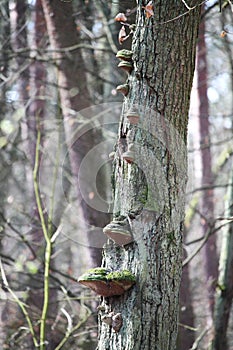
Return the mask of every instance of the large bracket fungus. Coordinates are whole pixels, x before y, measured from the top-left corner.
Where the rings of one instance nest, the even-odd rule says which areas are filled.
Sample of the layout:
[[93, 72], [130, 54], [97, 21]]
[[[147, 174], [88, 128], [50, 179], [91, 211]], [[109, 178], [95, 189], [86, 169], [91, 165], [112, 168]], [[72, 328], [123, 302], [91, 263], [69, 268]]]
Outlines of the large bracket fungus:
[[136, 283], [136, 278], [131, 272], [127, 270], [117, 271], [112, 271], [106, 268], [99, 267], [92, 269], [87, 271], [82, 275], [78, 278], [78, 282], [88, 287], [97, 293], [98, 295], [106, 297], [118, 296], [123, 294], [129, 289]]

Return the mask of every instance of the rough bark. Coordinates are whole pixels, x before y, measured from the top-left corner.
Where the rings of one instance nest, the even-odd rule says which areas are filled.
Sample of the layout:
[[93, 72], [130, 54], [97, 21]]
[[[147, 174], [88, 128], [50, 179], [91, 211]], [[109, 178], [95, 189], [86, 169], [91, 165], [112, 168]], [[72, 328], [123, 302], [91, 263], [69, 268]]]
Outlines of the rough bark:
[[[184, 211], [184, 195], [187, 175], [186, 152], [186, 144], [189, 101], [195, 62], [195, 50], [200, 14], [199, 7], [176, 19], [173, 19], [187, 10], [181, 1], [161, 1], [154, 6], [154, 16], [147, 19], [143, 2], [138, 1], [136, 28], [133, 41], [133, 51], [134, 71], [129, 79], [129, 93], [123, 104], [117, 151], [114, 191], [115, 195], [114, 218], [128, 218], [135, 241], [123, 248], [109, 242], [105, 249], [105, 263], [107, 267], [114, 269], [129, 268], [137, 277], [136, 286], [122, 297], [118, 297], [105, 300], [106, 312], [112, 311], [122, 313], [123, 325], [119, 333], [115, 333], [112, 328], [100, 321], [100, 330], [98, 350], [109, 349], [145, 350], [150, 349], [173, 350], [176, 346], [179, 290], [182, 258], [182, 239]], [[136, 105], [140, 112], [140, 123], [137, 127], [129, 125], [125, 116], [127, 111], [132, 104]], [[127, 142], [134, 142], [135, 152], [135, 162], [129, 166], [122, 160], [122, 153], [126, 150]]]
[[[213, 190], [210, 188], [213, 184], [212, 161], [210, 145], [210, 134], [209, 111], [209, 105], [207, 93], [208, 85], [207, 56], [207, 49], [205, 39], [205, 19], [203, 18], [200, 25], [197, 56], [197, 71], [199, 107], [199, 118], [200, 140], [200, 144], [202, 168], [202, 176], [201, 183], [202, 187], [209, 186], [209, 190], [204, 191], [201, 203], [201, 211], [203, 218], [202, 233], [206, 234], [210, 226], [213, 222], [214, 212]], [[213, 314], [214, 306], [214, 296], [217, 277], [217, 265], [216, 236], [211, 234], [204, 248], [203, 263], [206, 281], [208, 285], [208, 293], [207, 297], [209, 301], [209, 309]], [[211, 324], [211, 317], [206, 316], [208, 324]], [[208, 310], [206, 314], [210, 314]]]
[[[215, 305], [214, 316], [214, 332], [215, 330], [214, 338], [212, 344], [212, 350], [224, 350], [228, 349], [227, 342], [227, 331], [233, 296], [233, 225], [231, 221], [225, 228], [222, 233], [222, 242], [219, 265], [219, 276], [217, 286]], [[233, 170], [231, 174], [231, 179], [228, 190], [228, 195], [227, 197], [225, 214], [226, 218], [232, 218], [233, 214], [233, 188], [232, 184], [233, 176]]]
[[[101, 132], [95, 127], [89, 127], [88, 132], [83, 133], [82, 124], [79, 117], [83, 120], [88, 120], [88, 109], [84, 110], [83, 109], [90, 106], [91, 102], [89, 92], [87, 88], [87, 82], [85, 72], [85, 63], [78, 48], [66, 52], [64, 49], [80, 44], [80, 36], [74, 21], [73, 14], [72, 2], [53, 1], [42, 0], [42, 3], [47, 25], [50, 43], [52, 47], [56, 52], [55, 56], [58, 70], [58, 81], [62, 111], [63, 115], [66, 140], [69, 151], [69, 157], [78, 200], [80, 200], [81, 208], [78, 214], [84, 230], [88, 237], [93, 263], [97, 265], [100, 261], [100, 251], [94, 247], [100, 247], [104, 240], [100, 234], [101, 230], [108, 220], [107, 207], [101, 213], [97, 210], [86, 201], [80, 190], [80, 186], [78, 177], [79, 173], [80, 165], [85, 155], [93, 148], [101, 142], [102, 138]], [[92, 187], [87, 182], [84, 190], [88, 198], [88, 193], [92, 192]], [[100, 187], [104, 188], [105, 180], [103, 176]], [[82, 131], [78, 133], [73, 132], [77, 129]], [[82, 111], [80, 115], [76, 113]]]

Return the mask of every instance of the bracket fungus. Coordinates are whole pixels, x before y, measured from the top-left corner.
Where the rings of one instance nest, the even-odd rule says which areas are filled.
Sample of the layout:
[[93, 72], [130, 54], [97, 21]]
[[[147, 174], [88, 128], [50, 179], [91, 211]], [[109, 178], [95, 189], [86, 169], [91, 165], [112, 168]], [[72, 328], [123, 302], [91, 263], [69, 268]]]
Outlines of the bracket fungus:
[[97, 293], [98, 295], [106, 297], [118, 296], [123, 294], [129, 289], [136, 283], [136, 278], [131, 272], [127, 270], [117, 271], [112, 271], [106, 268], [97, 267], [87, 271], [82, 275], [78, 278], [78, 282], [88, 287]]
[[138, 124], [140, 117], [140, 116], [137, 110], [133, 108], [134, 109], [130, 109], [127, 113], [126, 116], [130, 123], [131, 124], [135, 125]]
[[113, 312], [108, 313], [110, 314], [106, 314], [101, 317], [101, 321], [112, 327], [115, 332], [119, 332], [121, 328], [123, 323], [123, 319], [121, 313], [116, 313], [116, 314]]
[[116, 154], [117, 153], [113, 151], [109, 153], [109, 158], [110, 160], [114, 160]]
[[118, 67], [122, 69], [128, 73], [129, 74], [131, 73], [133, 69], [133, 65], [132, 62], [128, 61], [123, 61], [125, 60], [121, 61], [118, 65]]
[[133, 238], [129, 224], [125, 220], [123, 221], [113, 221], [103, 228], [103, 232], [111, 239], [117, 244], [121, 246], [127, 245], [133, 241]]
[[131, 143], [128, 145], [128, 149], [127, 151], [123, 153], [123, 158], [126, 162], [130, 164], [134, 162], [135, 158], [135, 148], [133, 143]]
[[121, 92], [124, 96], [127, 96], [129, 92], [129, 85], [127, 84], [121, 84], [123, 85], [118, 85], [116, 88], [117, 92]]
[[133, 53], [131, 50], [123, 49], [121, 50], [119, 50], [116, 55], [116, 57], [122, 60], [128, 61], [132, 61], [132, 57]]

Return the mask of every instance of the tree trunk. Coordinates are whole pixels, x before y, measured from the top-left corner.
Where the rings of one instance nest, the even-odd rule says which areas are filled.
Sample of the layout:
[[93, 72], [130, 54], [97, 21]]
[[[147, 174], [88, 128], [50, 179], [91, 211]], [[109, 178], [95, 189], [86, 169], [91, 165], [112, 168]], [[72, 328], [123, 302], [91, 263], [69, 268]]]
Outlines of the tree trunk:
[[[202, 175], [201, 184], [203, 187], [207, 186], [211, 187], [213, 185], [212, 162], [210, 143], [209, 106], [207, 93], [208, 83], [207, 58], [207, 51], [205, 39], [205, 18], [203, 18], [200, 25], [200, 33], [198, 42], [197, 61], [198, 96], [199, 98], [199, 117], [200, 139], [200, 144], [202, 168]], [[203, 265], [205, 272], [206, 280], [208, 287], [208, 293], [207, 297], [209, 302], [209, 306], [207, 309], [207, 323], [211, 324], [212, 318], [209, 313], [213, 313], [214, 305], [214, 295], [217, 277], [217, 266], [216, 237], [215, 235], [211, 235], [206, 243], [203, 258]], [[211, 188], [203, 192], [201, 207], [201, 211], [203, 218], [202, 232], [204, 236], [213, 222], [214, 212], [213, 191]]]
[[[102, 141], [102, 135], [99, 129], [90, 126], [88, 132], [82, 133], [82, 122], [79, 117], [81, 116], [84, 120], [88, 120], [89, 114], [88, 109], [81, 111], [85, 108], [90, 106], [91, 102], [89, 92], [87, 88], [87, 82], [85, 72], [85, 64], [80, 52], [80, 48], [65, 51], [64, 48], [68, 48], [80, 44], [80, 36], [76, 28], [73, 16], [72, 2], [53, 1], [42, 0], [43, 7], [51, 46], [57, 52], [55, 56], [57, 62], [58, 74], [58, 81], [62, 111], [63, 115], [65, 132], [73, 178], [78, 199], [81, 206], [79, 213], [80, 223], [88, 237], [92, 260], [92, 264], [99, 264], [101, 259], [100, 248], [104, 242], [101, 234], [101, 229], [106, 223], [109, 217], [107, 207], [101, 212], [85, 200], [92, 191], [90, 184], [86, 181], [86, 185], [82, 190], [88, 195], [84, 196], [80, 189], [80, 185], [78, 176], [81, 163], [87, 153]], [[105, 188], [105, 180], [103, 175], [99, 188]], [[76, 134], [75, 129], [81, 131]], [[82, 111], [80, 115], [76, 113]]]
[[[141, 1], [138, 1], [136, 28], [133, 41], [133, 52], [134, 70], [129, 79], [129, 93], [125, 99], [123, 105], [116, 159], [116, 166], [114, 190], [114, 219], [128, 220], [133, 236], [133, 242], [123, 247], [118, 247], [112, 242], [105, 247], [105, 265], [113, 270], [130, 269], [137, 277], [136, 286], [122, 297], [113, 297], [105, 301], [105, 312], [113, 311], [122, 315], [123, 323], [119, 333], [101, 321], [98, 350], [133, 349], [148, 349], [174, 350], [176, 346], [179, 290], [181, 274], [182, 256], [182, 239], [184, 212], [184, 197], [187, 177], [186, 144], [189, 102], [195, 62], [195, 51], [200, 15], [200, 7], [195, 8], [187, 15], [179, 16], [187, 10], [181, 1], [163, 1], [154, 6], [154, 14], [150, 18]], [[139, 110], [140, 122], [137, 126], [128, 123], [126, 116], [128, 109], [133, 106]], [[122, 159], [129, 143], [134, 147], [134, 160], [130, 165]]]
[[212, 344], [212, 350], [224, 350], [228, 349], [227, 342], [227, 336], [226, 338], [229, 317], [232, 303], [233, 295], [233, 225], [232, 221], [233, 213], [233, 188], [232, 184], [233, 178], [233, 170], [231, 176], [231, 180], [229, 183], [228, 193], [228, 197], [226, 203], [226, 209], [225, 214], [226, 218], [232, 218], [228, 225], [224, 229], [222, 235], [222, 244], [219, 265], [219, 276], [217, 286], [216, 298], [215, 302], [214, 321], [214, 332], [215, 330], [214, 338]]
[[[1, 86], [0, 95], [0, 121], [4, 120], [7, 114], [8, 110], [6, 100], [6, 90], [7, 92], [6, 84], [4, 84], [4, 77], [6, 77], [8, 73], [9, 64], [7, 51], [11, 50], [10, 49], [9, 40], [10, 42], [10, 30], [9, 9], [9, 5], [7, 0], [1, 4], [0, 11], [1, 20], [0, 25], [0, 59], [2, 63], [0, 82]], [[5, 206], [8, 190], [8, 181], [11, 176], [12, 168], [9, 163], [8, 154], [6, 158], [4, 147], [7, 143], [7, 138], [1, 131], [0, 138], [0, 175], [0, 194], [1, 198], [0, 209], [0, 227], [4, 228], [5, 223], [3, 218], [5, 215]], [[4, 341], [5, 343], [7, 325], [4, 318], [4, 312], [6, 309], [6, 304], [8, 303], [1, 298], [0, 307], [0, 348], [4, 348]], [[0, 255], [2, 256], [4, 248], [4, 243], [2, 244], [5, 234], [5, 230], [2, 230], [0, 237]]]
[[[214, 321], [214, 337], [212, 343], [212, 350], [226, 350], [231, 347], [227, 340], [227, 333], [230, 315], [232, 309], [233, 289], [233, 224], [231, 220], [228, 225], [222, 230], [222, 242], [218, 269], [219, 273], [215, 298]], [[227, 54], [228, 61], [231, 69], [230, 81], [231, 89], [231, 109], [233, 113], [233, 68], [232, 47], [229, 38], [225, 38], [224, 43], [224, 48]], [[233, 180], [233, 169], [232, 169], [230, 178], [225, 207], [225, 217], [233, 217], [233, 188], [232, 184]], [[232, 12], [230, 8], [226, 9], [221, 14], [221, 23], [223, 27], [227, 21], [227, 14], [229, 14], [232, 19]]]
[[191, 349], [193, 344], [195, 340], [194, 321], [194, 312], [192, 302], [192, 295], [189, 270], [189, 264], [183, 267], [181, 282], [180, 293], [180, 303], [179, 322], [179, 326], [177, 346], [178, 350], [184, 350]]

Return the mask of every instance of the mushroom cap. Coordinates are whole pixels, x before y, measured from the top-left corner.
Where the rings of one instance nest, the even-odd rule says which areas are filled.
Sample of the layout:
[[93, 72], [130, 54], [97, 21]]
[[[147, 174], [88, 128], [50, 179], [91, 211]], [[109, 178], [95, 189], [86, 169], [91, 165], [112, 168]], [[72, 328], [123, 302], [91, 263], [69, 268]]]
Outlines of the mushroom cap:
[[127, 163], [132, 164], [134, 162], [135, 158], [135, 152], [133, 151], [127, 150], [129, 151], [124, 152], [123, 154], [123, 158]]
[[138, 112], [133, 110], [131, 110], [133, 111], [129, 110], [126, 115], [126, 116], [131, 124], [138, 124], [138, 122], [140, 118], [140, 116]]
[[125, 60], [121, 61], [118, 65], [118, 67], [123, 69], [124, 70], [128, 73], [132, 73], [131, 72], [133, 69], [133, 65], [131, 61], [128, 61]]
[[[78, 278], [78, 282], [88, 287], [94, 291], [99, 295], [106, 297], [116, 296], [124, 294], [124, 292], [131, 288], [135, 284], [136, 280], [135, 276], [127, 270], [115, 271], [111, 272], [110, 270], [103, 268], [98, 268], [94, 269], [91, 269]], [[98, 270], [101, 269], [101, 271]]]
[[128, 61], [132, 61], [132, 57], [133, 53], [131, 50], [123, 49], [121, 50], [119, 50], [116, 55], [116, 57], [122, 60]]
[[120, 92], [125, 96], [127, 96], [129, 91], [129, 85], [127, 84], [121, 84], [123, 85], [118, 85], [116, 88], [117, 91]]
[[121, 246], [127, 245], [133, 241], [133, 236], [132, 236], [130, 228], [128, 224], [126, 223], [119, 222], [115, 221], [114, 223], [114, 221], [112, 222], [103, 228], [103, 232], [111, 239], [117, 244]]

